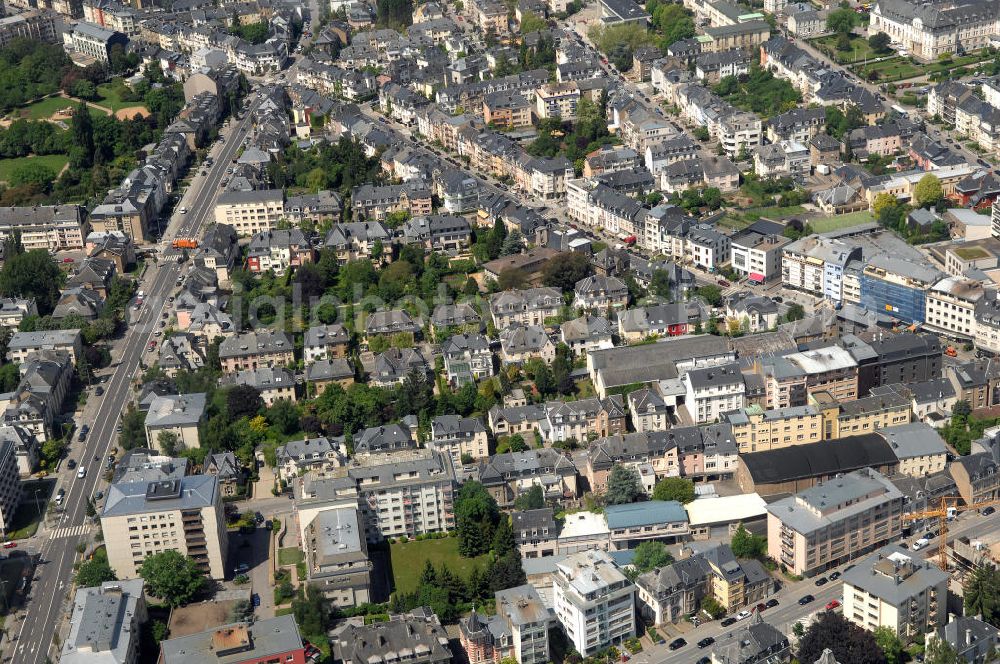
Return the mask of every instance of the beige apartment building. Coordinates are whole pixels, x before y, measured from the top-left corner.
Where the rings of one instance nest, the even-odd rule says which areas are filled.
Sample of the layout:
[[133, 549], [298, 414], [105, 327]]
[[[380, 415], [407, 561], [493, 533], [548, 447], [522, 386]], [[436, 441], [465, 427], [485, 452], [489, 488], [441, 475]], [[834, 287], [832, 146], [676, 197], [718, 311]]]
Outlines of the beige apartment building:
[[568, 82], [564, 83], [548, 83], [535, 90], [536, 106], [536, 114], [540, 119], [557, 118], [567, 121], [575, 119], [578, 104], [581, 97], [581, 92], [579, 86], [576, 82]]
[[151, 482], [132, 482], [113, 484], [109, 489], [101, 519], [109, 563], [119, 579], [136, 578], [143, 561], [147, 556], [169, 550], [175, 550], [192, 559], [208, 577], [220, 580], [224, 578], [228, 544], [224, 513], [217, 475], [190, 475], [182, 477]]
[[905, 643], [944, 625], [947, 619], [947, 590], [949, 575], [928, 560], [915, 556], [911, 552], [896, 545], [888, 545], [861, 561], [843, 574], [843, 616], [869, 632], [881, 627], [887, 627]]
[[794, 574], [810, 576], [874, 549], [898, 537], [902, 526], [901, 519], [904, 496], [886, 477], [873, 470], [863, 469], [817, 484], [790, 497], [775, 502], [767, 506], [768, 555]]
[[873, 432], [880, 429], [909, 423], [912, 418], [911, 401], [897, 394], [871, 396], [849, 401], [838, 401], [829, 392], [821, 391], [809, 395], [809, 403], [814, 406], [821, 412], [823, 420], [823, 440], [831, 440]]
[[284, 216], [284, 199], [282, 189], [270, 190], [231, 191], [221, 194], [216, 203], [214, 216], [216, 223], [232, 226], [239, 236], [249, 237], [261, 232], [273, 230]]
[[766, 410], [755, 404], [742, 410], [724, 414], [722, 419], [726, 421], [732, 426], [734, 438], [739, 448], [740, 453], [749, 453], [823, 441], [822, 413], [814, 406], [797, 406], [772, 410]]
[[266, 330], [258, 330], [235, 335], [227, 338], [220, 344], [219, 351], [220, 362], [224, 372], [230, 373], [242, 370], [255, 370], [261, 367], [286, 367], [294, 364], [294, 347], [291, 338], [285, 332]]

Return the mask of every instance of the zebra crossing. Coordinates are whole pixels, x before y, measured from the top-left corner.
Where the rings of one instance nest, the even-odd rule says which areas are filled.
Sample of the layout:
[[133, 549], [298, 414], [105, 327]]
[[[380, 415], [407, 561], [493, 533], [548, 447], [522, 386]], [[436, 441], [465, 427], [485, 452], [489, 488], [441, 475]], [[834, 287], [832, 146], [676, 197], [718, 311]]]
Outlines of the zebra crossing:
[[84, 525], [79, 525], [77, 526], [73, 526], [58, 528], [51, 531], [49, 535], [49, 539], [55, 539], [80, 536], [88, 532], [90, 526]]

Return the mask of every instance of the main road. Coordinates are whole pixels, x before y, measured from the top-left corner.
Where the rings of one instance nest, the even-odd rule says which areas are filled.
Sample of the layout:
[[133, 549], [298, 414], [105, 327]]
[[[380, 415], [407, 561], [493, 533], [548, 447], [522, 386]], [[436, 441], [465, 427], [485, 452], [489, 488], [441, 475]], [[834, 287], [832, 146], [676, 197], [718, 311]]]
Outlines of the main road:
[[[3, 661], [21, 664], [45, 664], [53, 636], [63, 625], [63, 612], [71, 598], [73, 569], [77, 556], [76, 546], [91, 537], [86, 508], [87, 499], [95, 494], [99, 487], [105, 460], [117, 441], [117, 429], [122, 414], [131, 397], [133, 379], [182, 267], [173, 257], [177, 252], [164, 252], [164, 258], [150, 264], [141, 285], [146, 294], [142, 308], [131, 322], [124, 336], [112, 345], [113, 370], [102, 397], [92, 395], [88, 398], [101, 401], [88, 438], [82, 445], [79, 460], [89, 471], [83, 479], [71, 473], [64, 477], [66, 510], [55, 525], [40, 535], [43, 540], [38, 550], [40, 561], [25, 610], [19, 613], [20, 622], [6, 625], [15, 643], [7, 647]], [[235, 120], [220, 132], [227, 138], [223, 144], [216, 144], [211, 151], [214, 161], [204, 177], [200, 175], [200, 168], [194, 168], [191, 184], [177, 207], [188, 207], [187, 215], [175, 214], [169, 223], [163, 241], [167, 246], [183, 224], [185, 236], [199, 236], [206, 221], [211, 221], [220, 184], [240, 145], [258, 102], [254, 98], [242, 120]]]

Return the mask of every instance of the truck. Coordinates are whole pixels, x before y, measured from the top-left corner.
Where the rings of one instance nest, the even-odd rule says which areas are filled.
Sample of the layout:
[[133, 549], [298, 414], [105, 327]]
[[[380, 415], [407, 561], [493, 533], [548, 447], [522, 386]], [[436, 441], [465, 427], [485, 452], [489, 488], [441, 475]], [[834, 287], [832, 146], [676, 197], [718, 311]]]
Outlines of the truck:
[[188, 249], [194, 249], [198, 247], [198, 240], [191, 238], [178, 238], [173, 241], [172, 246], [179, 249], [185, 248]]

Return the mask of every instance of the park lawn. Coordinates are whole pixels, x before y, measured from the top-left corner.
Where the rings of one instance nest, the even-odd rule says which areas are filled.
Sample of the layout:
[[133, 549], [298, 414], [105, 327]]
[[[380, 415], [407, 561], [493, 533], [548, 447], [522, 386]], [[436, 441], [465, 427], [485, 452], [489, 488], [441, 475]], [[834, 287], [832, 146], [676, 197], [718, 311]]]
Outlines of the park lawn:
[[97, 86], [99, 99], [95, 102], [110, 109], [116, 113], [119, 109], [133, 106], [142, 105], [141, 102], [126, 102], [122, 100], [122, 94], [127, 91], [124, 83], [119, 79], [108, 83], [104, 83]]
[[857, 68], [857, 72], [861, 77], [866, 79], [872, 71], [877, 72], [879, 81], [898, 81], [923, 75], [927, 73], [927, 67], [913, 64], [908, 59], [897, 57], [891, 59], [869, 64]]
[[300, 549], [292, 547], [278, 549], [278, 564], [282, 566], [291, 565], [295, 565], [303, 561], [304, 555]]
[[864, 210], [851, 213], [829, 217], [821, 217], [810, 219], [808, 223], [813, 228], [814, 232], [821, 233], [852, 227], [875, 221], [874, 216], [870, 211]]
[[66, 165], [70, 159], [65, 155], [45, 155], [39, 156], [4, 159], [0, 160], [0, 181], [6, 182], [14, 170], [20, 166], [30, 161], [38, 161], [51, 168], [57, 176]]
[[459, 541], [457, 537], [447, 537], [440, 539], [430, 539], [421, 541], [397, 542], [390, 546], [391, 565], [396, 592], [411, 592], [417, 589], [420, 577], [425, 565], [425, 561], [430, 560], [435, 567], [444, 566], [459, 577], [467, 578], [474, 566], [478, 566], [481, 572], [486, 570], [489, 555], [484, 555], [474, 558], [465, 558], [460, 555], [458, 549]]
[[841, 51], [836, 48], [838, 35], [828, 35], [810, 40], [815, 47], [829, 55], [841, 64], [853, 63], [886, 55], [875, 53], [869, 45], [866, 37], [856, 36], [851, 38], [851, 50]]
[[38, 101], [30, 105], [18, 109], [15, 113], [20, 116], [33, 120], [47, 119], [55, 112], [74, 106], [77, 102], [73, 100], [58, 96], [53, 96]]
[[796, 205], [794, 206], [778, 206], [751, 208], [743, 212], [747, 219], [752, 221], [764, 217], [770, 219], [779, 219], [795, 215], [800, 215], [806, 212], [805, 208], [801, 206]]

